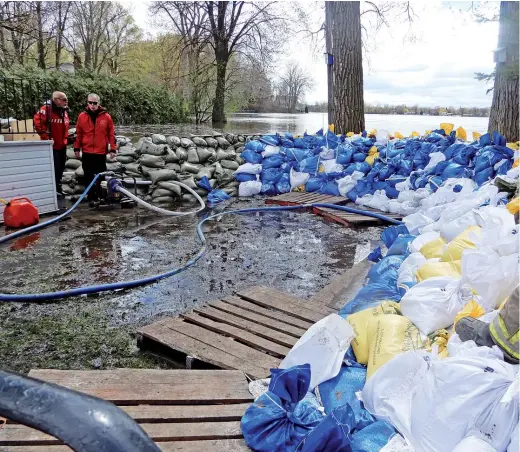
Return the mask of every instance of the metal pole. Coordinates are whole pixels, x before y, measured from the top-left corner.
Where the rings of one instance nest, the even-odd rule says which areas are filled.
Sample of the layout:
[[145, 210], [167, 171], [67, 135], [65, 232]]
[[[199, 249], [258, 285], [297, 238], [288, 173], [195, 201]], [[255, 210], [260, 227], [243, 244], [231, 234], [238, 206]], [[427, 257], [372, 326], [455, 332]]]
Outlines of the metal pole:
[[330, 2], [325, 1], [325, 29], [327, 61], [328, 94], [328, 125], [332, 124], [334, 120], [333, 109], [333, 66], [329, 60], [329, 55], [333, 54], [332, 49], [331, 37], [332, 33], [332, 20], [330, 8]]

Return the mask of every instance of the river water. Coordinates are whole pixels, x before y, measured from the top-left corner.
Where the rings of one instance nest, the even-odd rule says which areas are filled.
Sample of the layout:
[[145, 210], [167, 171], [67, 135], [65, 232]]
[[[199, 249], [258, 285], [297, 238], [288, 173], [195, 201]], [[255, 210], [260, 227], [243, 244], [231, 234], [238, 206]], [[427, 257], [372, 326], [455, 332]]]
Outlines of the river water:
[[[213, 128], [209, 125], [181, 124], [147, 125], [141, 125], [117, 127], [117, 133], [132, 136], [137, 136], [143, 133], [162, 133], [166, 135], [175, 135], [186, 136], [190, 134], [201, 135], [217, 130], [237, 134], [250, 134], [281, 133], [288, 132], [292, 134], [314, 133], [321, 128], [327, 126], [327, 113], [294, 114], [274, 113], [236, 113], [228, 116], [228, 123], [222, 128]], [[469, 140], [473, 131], [483, 133], [487, 132], [488, 118], [480, 117], [400, 115], [367, 114], [365, 117], [367, 130], [378, 129], [384, 129], [392, 133], [398, 131], [405, 135], [409, 135], [413, 130], [423, 134], [426, 130], [436, 129], [444, 122], [453, 123], [456, 128], [460, 126], [466, 128]]]

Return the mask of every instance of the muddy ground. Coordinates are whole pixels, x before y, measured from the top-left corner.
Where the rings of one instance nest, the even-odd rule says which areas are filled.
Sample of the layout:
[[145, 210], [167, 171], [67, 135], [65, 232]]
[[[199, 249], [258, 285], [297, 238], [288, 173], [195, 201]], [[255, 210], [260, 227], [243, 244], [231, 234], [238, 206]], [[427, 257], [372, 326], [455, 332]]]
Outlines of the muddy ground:
[[[133, 333], [137, 326], [149, 323], [164, 316], [175, 315], [248, 286], [262, 284], [305, 298], [310, 297], [322, 288], [337, 274], [351, 267], [356, 257], [368, 252], [378, 238], [380, 229], [349, 230], [306, 212], [286, 212], [225, 216], [206, 225], [204, 229], [210, 250], [194, 267], [178, 275], [141, 288], [89, 297], [76, 297], [50, 303], [5, 303], [0, 305], [0, 368], [26, 372], [32, 368], [70, 368], [149, 367], [168, 366], [167, 362], [148, 352], [139, 350]], [[1, 292], [20, 293], [35, 293], [61, 290], [74, 287], [140, 278], [180, 266], [198, 251], [200, 245], [195, 236], [195, 224], [212, 211], [207, 210], [199, 215], [177, 219], [161, 217], [144, 209], [94, 211], [83, 205], [70, 218], [34, 234], [0, 246], [0, 264]], [[264, 205], [262, 199], [229, 201], [215, 211]]]

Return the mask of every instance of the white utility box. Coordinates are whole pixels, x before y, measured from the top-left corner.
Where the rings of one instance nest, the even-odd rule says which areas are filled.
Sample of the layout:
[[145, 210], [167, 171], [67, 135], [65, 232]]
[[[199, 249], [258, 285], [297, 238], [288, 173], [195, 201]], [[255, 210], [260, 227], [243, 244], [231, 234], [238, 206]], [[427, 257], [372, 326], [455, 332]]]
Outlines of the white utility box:
[[[38, 209], [40, 214], [58, 211], [58, 205], [55, 184], [52, 141], [12, 141], [0, 142], [0, 198], [8, 200], [19, 197], [27, 197]], [[0, 223], [3, 223], [3, 215], [4, 205], [0, 202]]]

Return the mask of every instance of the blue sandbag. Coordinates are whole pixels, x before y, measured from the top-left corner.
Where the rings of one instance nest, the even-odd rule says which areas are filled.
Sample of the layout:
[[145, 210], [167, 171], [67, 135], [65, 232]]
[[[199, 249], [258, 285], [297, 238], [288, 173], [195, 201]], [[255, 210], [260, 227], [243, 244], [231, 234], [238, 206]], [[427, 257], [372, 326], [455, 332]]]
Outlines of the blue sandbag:
[[[397, 285], [398, 271], [399, 268], [406, 257], [405, 255], [394, 254], [392, 255], [388, 255], [371, 268], [368, 274], [369, 281], [368, 284], [381, 283], [393, 287]], [[392, 246], [396, 245], [400, 241], [400, 237], [411, 237], [409, 236], [399, 236]], [[398, 247], [403, 248], [399, 243]]]
[[340, 196], [339, 190], [337, 184], [334, 180], [327, 182], [319, 191], [320, 194], [324, 194], [334, 196]]
[[274, 183], [262, 183], [261, 192], [261, 194], [264, 194], [270, 196], [277, 194], [276, 189], [276, 187]]
[[472, 178], [478, 186], [480, 186], [487, 182], [489, 180], [494, 177], [495, 172], [493, 167], [488, 167], [475, 174]]
[[260, 138], [260, 140], [261, 142], [267, 145], [276, 146], [278, 146], [280, 141], [280, 139], [279, 135], [265, 135]]
[[390, 248], [399, 235], [404, 234], [409, 234], [408, 230], [404, 224], [400, 224], [402, 225], [390, 226], [384, 229], [380, 237], [383, 242], [387, 248]]
[[387, 256], [394, 255], [400, 255], [405, 256], [409, 254], [409, 250], [408, 252], [409, 245], [416, 237], [412, 235], [401, 235], [397, 237], [397, 238], [389, 249], [387, 255]]
[[297, 148], [303, 149], [307, 148], [307, 145], [305, 141], [301, 138], [296, 138], [294, 141], [294, 147]]
[[405, 160], [401, 160], [401, 161], [398, 167], [397, 174], [400, 175], [405, 176], [409, 176], [412, 171], [413, 166], [412, 162]]
[[268, 392], [261, 395], [248, 407], [241, 420], [241, 428], [245, 441], [251, 449], [261, 452], [272, 452], [295, 451], [297, 447], [303, 440], [323, 419], [321, 412], [315, 406], [304, 399], [310, 384], [311, 373], [309, 363], [299, 366], [295, 366], [288, 369], [271, 369], [271, 379]]
[[213, 188], [212, 188], [208, 178], [207, 176], [203, 176], [197, 183], [198, 186], [208, 191], [209, 192], [213, 190]]
[[284, 173], [276, 184], [276, 188], [277, 192], [281, 194], [290, 192], [291, 191], [290, 180], [290, 176], [288, 173]]
[[350, 175], [355, 171], [359, 171], [366, 175], [371, 169], [370, 165], [367, 162], [363, 161], [364, 162], [358, 162], [350, 164], [345, 170], [345, 175]]
[[299, 162], [311, 156], [308, 150], [299, 149], [295, 148], [286, 148], [285, 153], [288, 161], [295, 161]]
[[280, 167], [282, 165], [283, 161], [283, 156], [279, 154], [276, 154], [271, 156], [264, 159], [262, 165], [263, 165], [263, 169], [276, 168]]
[[475, 173], [477, 173], [488, 167], [492, 167], [501, 160], [503, 159], [503, 153], [496, 149], [495, 146], [486, 146], [479, 151], [474, 161], [475, 165], [474, 169]]
[[310, 177], [305, 186], [305, 191], [308, 192], [315, 192], [320, 191], [324, 184], [324, 180], [321, 177], [317, 176], [313, 177]]
[[262, 163], [263, 159], [262, 155], [259, 153], [251, 149], [245, 149], [240, 155], [246, 162], [254, 164], [258, 164]]
[[295, 147], [294, 146], [293, 140], [287, 137], [281, 137], [280, 140], [280, 145], [284, 147], [291, 148]]
[[514, 163], [512, 159], [508, 159], [500, 165], [496, 171], [496, 174], [499, 175], [505, 175], [511, 168], [512, 170], [513, 163]]
[[284, 162], [280, 167], [280, 168], [283, 173], [290, 173], [291, 168], [295, 167], [294, 166], [295, 162]]
[[248, 142], [247, 142], [244, 149], [247, 150], [251, 150], [255, 152], [260, 153], [264, 151], [265, 149], [265, 145], [259, 141], [257, 140], [252, 140]]
[[301, 172], [305, 172], [309, 174], [316, 174], [318, 170], [319, 164], [319, 157], [315, 156], [311, 157], [306, 158], [299, 162], [299, 171]]
[[494, 131], [493, 134], [493, 142], [497, 145], [502, 146], [506, 146], [506, 141], [505, 137], [500, 134], [496, 131]]
[[348, 199], [353, 202], [355, 202], [358, 197], [358, 193], [357, 192], [354, 187], [354, 189], [350, 190], [347, 194]]
[[367, 259], [372, 262], [376, 263], [380, 261], [381, 260], [383, 256], [382, 255], [381, 247], [377, 247], [368, 255]]
[[461, 148], [456, 152], [455, 153], [453, 157], [453, 162], [456, 163], [466, 166], [468, 166], [469, 165], [471, 160], [475, 155], [477, 153], [477, 149], [472, 146], [465, 145], [465, 146]]
[[363, 310], [377, 306], [383, 301], [393, 301], [400, 302], [401, 296], [397, 287], [392, 287], [383, 283], [371, 283], [363, 287], [352, 301], [344, 305], [338, 313], [338, 314], [344, 318], [349, 315]]
[[445, 179], [454, 178], [462, 178], [469, 177], [470, 173], [467, 167], [459, 164], [453, 163], [449, 163], [444, 170], [440, 176]]
[[347, 452], [351, 450], [349, 445], [352, 439], [350, 431], [356, 429], [355, 415], [352, 409], [348, 404], [337, 408], [323, 419], [323, 420], [317, 427], [312, 430], [298, 449], [299, 452], [320, 452], [343, 451]]
[[349, 165], [352, 161], [352, 157], [354, 153], [354, 149], [352, 147], [348, 146], [339, 146], [338, 149], [336, 160], [338, 164], [347, 165]]
[[210, 192], [207, 197], [208, 203], [210, 207], [212, 207], [217, 204], [231, 198], [231, 196], [224, 191], [220, 189], [215, 189]]
[[363, 162], [365, 161], [367, 156], [363, 153], [359, 152], [355, 152], [357, 153], [354, 153], [352, 158], [354, 162]]
[[282, 171], [278, 168], [270, 168], [266, 169], [263, 169], [260, 175], [260, 179], [263, 184], [266, 183], [276, 184], [282, 175]]
[[399, 195], [399, 191], [395, 188], [389, 186], [385, 188], [385, 193], [388, 198], [393, 199], [397, 199]]
[[257, 179], [257, 175], [253, 174], [243, 173], [236, 173], [234, 176], [236, 181], [241, 182], [256, 181]]
[[334, 133], [329, 130], [326, 135], [326, 146], [330, 149], [335, 149], [337, 148], [339, 143], [339, 139]]
[[395, 434], [395, 429], [387, 422], [383, 420], [380, 420], [373, 423], [359, 431], [353, 433], [350, 445], [352, 452], [379, 452], [390, 440]]

